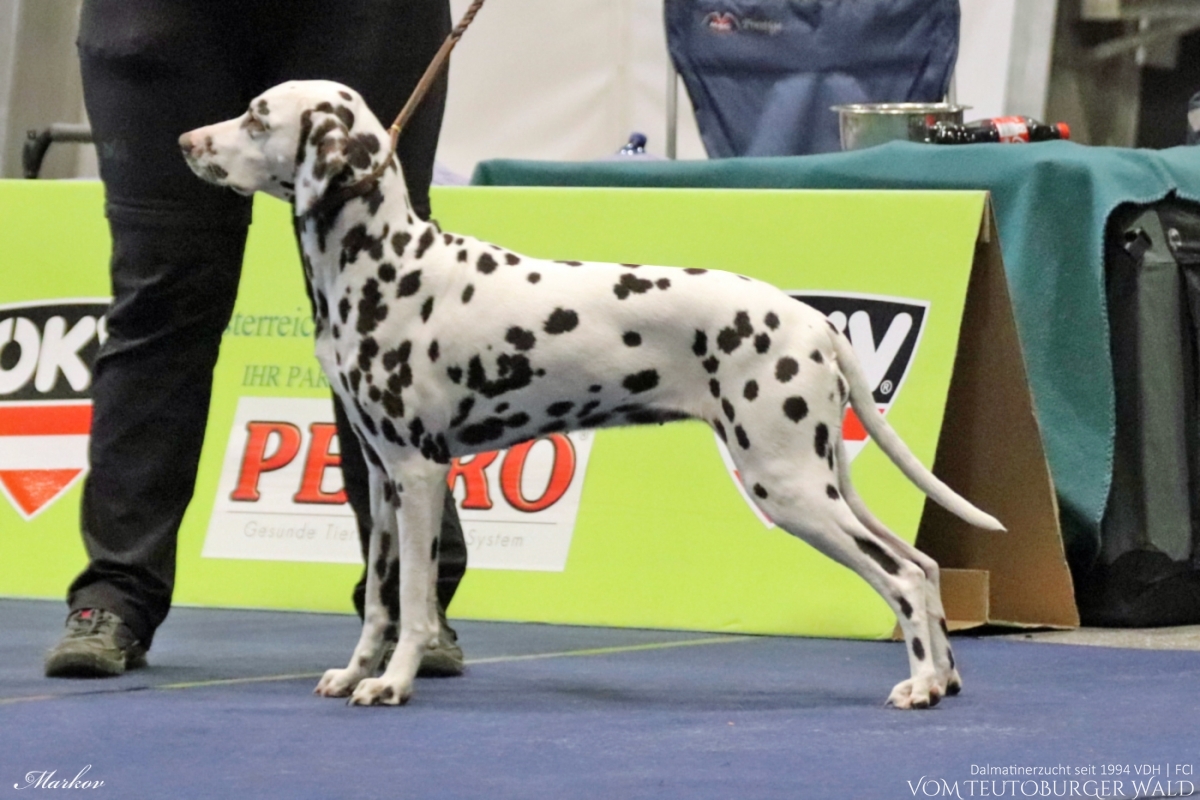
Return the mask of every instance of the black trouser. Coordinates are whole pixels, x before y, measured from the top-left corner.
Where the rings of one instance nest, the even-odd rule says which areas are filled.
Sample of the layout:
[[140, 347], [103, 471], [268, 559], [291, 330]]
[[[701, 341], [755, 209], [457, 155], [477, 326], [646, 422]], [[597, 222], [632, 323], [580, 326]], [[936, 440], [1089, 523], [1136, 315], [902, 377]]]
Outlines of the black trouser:
[[[117, 612], [146, 646], [169, 611], [174, 582], [177, 531], [192, 494], [210, 401], [212, 372], [235, 299], [251, 207], [250, 200], [195, 178], [182, 159], [176, 139], [185, 131], [240, 115], [254, 96], [285, 79], [329, 78], [356, 88], [386, 125], [396, 115], [451, 26], [447, 0], [84, 0], [78, 41], [86, 104], [96, 142], [113, 244], [111, 267], [114, 300], [106, 321], [108, 336], [94, 363], [90, 472], [84, 485], [81, 526], [90, 564], [68, 589], [71, 610], [95, 606]], [[436, 85], [406, 129], [398, 149], [416, 212], [428, 217], [428, 192], [446, 92], [444, 78]], [[347, 493], [364, 536], [370, 520], [365, 464], [357, 441], [339, 408], [336, 412]], [[439, 600], [447, 604], [465, 569], [466, 551], [452, 502], [448, 498], [439, 572]], [[361, 613], [361, 582], [354, 598]], [[294, 280], [303, 281], [298, 259]]]

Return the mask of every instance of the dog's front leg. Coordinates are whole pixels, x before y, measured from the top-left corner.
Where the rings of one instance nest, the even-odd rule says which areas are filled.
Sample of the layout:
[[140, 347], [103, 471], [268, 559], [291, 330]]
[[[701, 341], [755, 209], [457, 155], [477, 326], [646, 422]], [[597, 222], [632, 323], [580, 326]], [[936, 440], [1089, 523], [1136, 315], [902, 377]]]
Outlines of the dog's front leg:
[[372, 526], [368, 547], [367, 576], [363, 625], [359, 640], [345, 669], [330, 669], [324, 674], [313, 693], [328, 697], [347, 697], [363, 678], [373, 675], [383, 654], [385, 633], [388, 627], [396, 622], [391, 616], [383, 595], [386, 585], [395, 583], [398, 568], [396, 548], [398, 539], [394, 509], [395, 496], [388, 478], [381, 468], [369, 463], [370, 487], [370, 502]]
[[437, 535], [440, 529], [446, 483], [447, 468], [417, 457], [396, 471], [397, 483], [400, 572], [400, 635], [395, 651], [383, 676], [361, 680], [349, 702], [362, 705], [384, 704], [397, 705], [407, 702], [413, 691], [413, 683], [424, 652], [437, 640], [439, 624], [434, 600], [437, 570]]

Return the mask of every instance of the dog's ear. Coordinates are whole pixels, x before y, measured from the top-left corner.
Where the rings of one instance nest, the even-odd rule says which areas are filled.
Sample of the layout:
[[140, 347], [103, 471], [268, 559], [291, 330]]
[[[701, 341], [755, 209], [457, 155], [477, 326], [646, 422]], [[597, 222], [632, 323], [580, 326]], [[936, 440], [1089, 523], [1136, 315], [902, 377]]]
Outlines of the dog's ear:
[[343, 107], [335, 109], [327, 102], [302, 112], [296, 160], [295, 200], [298, 213], [302, 214], [310, 210], [332, 189], [349, 181], [353, 177], [350, 153], [352, 149], [350, 131], [354, 121], [353, 114]]

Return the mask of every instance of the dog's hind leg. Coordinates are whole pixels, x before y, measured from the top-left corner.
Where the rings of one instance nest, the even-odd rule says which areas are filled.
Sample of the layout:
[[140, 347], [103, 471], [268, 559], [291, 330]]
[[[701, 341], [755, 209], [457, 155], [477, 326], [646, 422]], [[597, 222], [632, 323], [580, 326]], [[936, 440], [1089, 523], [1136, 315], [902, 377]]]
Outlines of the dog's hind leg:
[[935, 560], [895, 534], [867, 508], [857, 493], [850, 479], [848, 464], [844, 444], [839, 436], [836, 455], [839, 471], [839, 487], [846, 502], [860, 522], [881, 540], [901, 555], [917, 564], [925, 574], [926, 611], [929, 619], [930, 655], [939, 676], [939, 683], [944, 686], [947, 695], [955, 695], [961, 692], [962, 682], [948, 638], [946, 616], [941, 599], [939, 566]]
[[396, 497], [393, 485], [381, 467], [368, 463], [370, 479], [370, 503], [372, 518], [372, 529], [368, 544], [367, 575], [363, 625], [360, 637], [347, 667], [343, 669], [330, 669], [323, 675], [314, 692], [319, 695], [330, 697], [344, 697], [350, 695], [361, 680], [374, 674], [383, 655], [384, 641], [388, 628], [397, 625], [398, 603], [388, 604], [385, 596], [389, 589], [395, 591], [398, 575], [396, 516], [393, 507]]
[[761, 479], [751, 470], [742, 469], [749, 485], [771, 485], [776, 487], [760, 503], [767, 514], [781, 527], [862, 577], [894, 611], [905, 637], [911, 677], [895, 686], [888, 699], [888, 703], [902, 709], [930, 707], [938, 702], [944, 692], [927, 646], [930, 640], [925, 573], [920, 566], [872, 533], [855, 515], [838, 490], [832, 485], [813, 486], [811, 481]]
[[437, 639], [439, 623], [435, 605], [438, 541], [448, 468], [414, 455], [401, 466], [393, 469], [397, 502], [395, 513], [399, 529], [399, 573], [400, 629], [397, 646], [382, 677], [361, 679], [349, 702], [359, 705], [389, 704], [396, 705], [406, 703], [413, 691], [413, 684], [422, 656]]

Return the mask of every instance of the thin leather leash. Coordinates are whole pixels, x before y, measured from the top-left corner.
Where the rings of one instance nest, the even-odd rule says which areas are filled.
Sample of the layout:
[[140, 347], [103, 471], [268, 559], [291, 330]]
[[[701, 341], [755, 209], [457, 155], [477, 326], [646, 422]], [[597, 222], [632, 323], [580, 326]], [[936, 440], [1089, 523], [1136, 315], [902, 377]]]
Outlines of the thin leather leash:
[[353, 184], [341, 187], [329, 193], [304, 215], [315, 215], [340, 207], [350, 200], [367, 194], [374, 190], [395, 155], [401, 133], [444, 68], [451, 51], [462, 37], [486, 0], [474, 0], [468, 8], [459, 23], [450, 33], [440, 47], [405, 104], [388, 130], [390, 137], [389, 151], [376, 167], [368, 174]]

